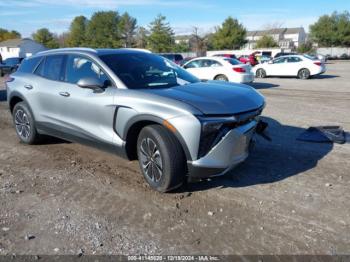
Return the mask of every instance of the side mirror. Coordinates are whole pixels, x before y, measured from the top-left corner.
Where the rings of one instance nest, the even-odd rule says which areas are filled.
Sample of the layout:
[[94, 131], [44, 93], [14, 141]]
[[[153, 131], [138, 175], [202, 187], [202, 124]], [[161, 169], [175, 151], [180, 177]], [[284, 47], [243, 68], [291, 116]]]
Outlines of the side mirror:
[[78, 81], [77, 84], [79, 87], [84, 88], [91, 89], [96, 93], [103, 92], [104, 90], [104, 83], [98, 79], [94, 78], [92, 78], [86, 77], [88, 78], [83, 78]]

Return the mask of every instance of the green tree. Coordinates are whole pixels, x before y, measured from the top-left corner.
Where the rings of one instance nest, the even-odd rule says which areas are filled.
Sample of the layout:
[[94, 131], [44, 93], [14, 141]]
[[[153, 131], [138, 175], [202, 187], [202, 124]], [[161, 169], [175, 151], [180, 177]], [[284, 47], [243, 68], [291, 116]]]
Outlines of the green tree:
[[140, 48], [146, 48], [147, 46], [147, 40], [149, 32], [148, 32], [146, 28], [142, 27], [138, 27], [136, 31], [135, 38], [135, 47]]
[[69, 34], [67, 41], [67, 45], [71, 47], [80, 47], [85, 45], [86, 41], [86, 28], [88, 23], [88, 19], [84, 16], [76, 16], [71, 23], [70, 27]]
[[132, 47], [134, 40], [135, 33], [137, 21], [136, 18], [132, 17], [126, 12], [121, 16], [119, 23], [120, 30], [123, 44], [122, 42], [123, 47]]
[[242, 24], [236, 19], [231, 18], [233, 17], [228, 17], [223, 23], [220, 27], [216, 28], [216, 32], [213, 34], [212, 39], [212, 44], [214, 49], [238, 49], [246, 43], [245, 37], [246, 35], [246, 30]]
[[177, 53], [188, 52], [190, 51], [189, 43], [185, 41], [180, 41], [179, 43], [175, 43], [174, 48], [173, 46], [173, 51]]
[[307, 53], [313, 53], [315, 51], [313, 45], [314, 44], [310, 41], [308, 41], [302, 44], [297, 48], [297, 52], [302, 54]]
[[150, 34], [148, 38], [148, 48], [153, 51], [158, 53], [163, 52], [170, 52], [173, 48], [175, 41], [174, 37], [174, 33], [168, 22], [166, 22], [166, 17], [159, 14], [155, 19], [150, 25]]
[[21, 34], [18, 32], [13, 30], [11, 31], [5, 30], [7, 29], [0, 28], [0, 42], [3, 41], [10, 39], [21, 38]]
[[278, 47], [278, 43], [276, 42], [272, 36], [267, 35], [263, 35], [256, 43], [256, 48], [269, 48]]
[[57, 39], [56, 39], [54, 34], [50, 32], [47, 28], [42, 28], [40, 29], [39, 29], [32, 35], [33, 39], [39, 43], [43, 44], [45, 47], [50, 48], [58, 48], [59, 46]]
[[324, 15], [320, 17], [316, 23], [310, 26], [310, 35], [313, 40], [318, 43], [318, 45], [322, 47], [341, 46], [350, 46], [350, 15], [348, 11], [344, 11], [343, 13], [339, 13], [335, 12], [330, 15]]
[[118, 13], [113, 11], [101, 11], [93, 14], [93, 15], [87, 25], [86, 32], [86, 46], [97, 48], [117, 48], [122, 47], [121, 34], [119, 29], [119, 25], [120, 17]]

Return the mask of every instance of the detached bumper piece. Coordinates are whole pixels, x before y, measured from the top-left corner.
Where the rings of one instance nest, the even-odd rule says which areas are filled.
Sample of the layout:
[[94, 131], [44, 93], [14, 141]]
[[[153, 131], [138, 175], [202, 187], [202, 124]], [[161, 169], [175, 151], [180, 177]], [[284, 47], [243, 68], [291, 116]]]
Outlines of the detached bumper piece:
[[310, 142], [323, 143], [337, 143], [342, 144], [346, 143], [346, 135], [342, 127], [338, 126], [320, 126], [316, 127], [311, 127], [309, 128], [301, 134], [298, 136], [297, 140]]

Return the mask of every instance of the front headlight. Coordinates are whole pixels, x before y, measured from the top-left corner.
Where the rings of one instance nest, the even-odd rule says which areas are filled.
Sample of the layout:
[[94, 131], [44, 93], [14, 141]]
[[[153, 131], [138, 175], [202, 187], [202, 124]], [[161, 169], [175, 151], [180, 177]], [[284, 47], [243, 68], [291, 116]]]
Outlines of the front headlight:
[[237, 122], [235, 116], [221, 117], [205, 117], [199, 116], [198, 118], [201, 123], [201, 135], [199, 148], [198, 153], [198, 159], [204, 156], [232, 129]]

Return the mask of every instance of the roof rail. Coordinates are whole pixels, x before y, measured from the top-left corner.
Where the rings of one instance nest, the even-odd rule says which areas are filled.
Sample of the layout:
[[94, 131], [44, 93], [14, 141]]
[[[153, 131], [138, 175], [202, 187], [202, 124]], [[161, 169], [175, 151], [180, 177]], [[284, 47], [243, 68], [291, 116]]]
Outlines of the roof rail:
[[46, 54], [58, 52], [63, 51], [83, 51], [96, 53], [98, 52], [94, 49], [90, 48], [79, 47], [75, 47], [77, 48], [64, 48], [52, 49], [39, 52], [37, 53], [40, 54]]

